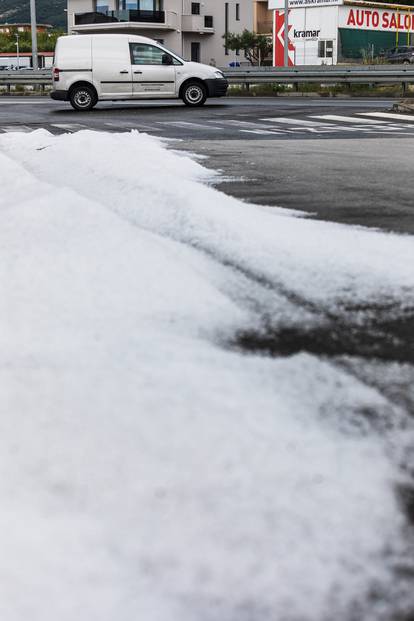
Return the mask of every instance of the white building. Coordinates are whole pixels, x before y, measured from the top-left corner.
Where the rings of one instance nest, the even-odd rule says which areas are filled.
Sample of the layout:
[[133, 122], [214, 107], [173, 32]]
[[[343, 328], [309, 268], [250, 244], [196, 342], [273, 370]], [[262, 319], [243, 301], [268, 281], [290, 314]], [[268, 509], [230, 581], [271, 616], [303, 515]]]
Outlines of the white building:
[[[352, 0], [289, 0], [289, 65], [308, 65], [333, 64], [373, 57], [386, 50], [398, 46], [414, 44], [414, 7], [400, 5]], [[283, 0], [269, 0], [269, 9], [274, 10], [274, 66], [282, 66], [284, 53], [284, 21]]]
[[105, 32], [141, 34], [157, 40], [180, 55], [187, 59], [224, 67], [234, 60], [244, 60], [243, 53], [238, 54], [225, 49], [223, 35], [227, 32], [240, 32], [244, 29], [253, 30], [253, 0], [205, 0], [201, 2], [194, 2], [190, 0], [68, 0], [68, 32], [74, 34]]

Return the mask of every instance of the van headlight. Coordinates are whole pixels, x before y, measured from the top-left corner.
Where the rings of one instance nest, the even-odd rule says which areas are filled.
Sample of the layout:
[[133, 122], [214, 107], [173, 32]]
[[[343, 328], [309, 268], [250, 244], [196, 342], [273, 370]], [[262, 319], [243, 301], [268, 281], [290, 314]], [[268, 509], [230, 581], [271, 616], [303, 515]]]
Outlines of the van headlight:
[[224, 79], [224, 74], [220, 71], [218, 70], [214, 72], [214, 74], [215, 78], [220, 79]]

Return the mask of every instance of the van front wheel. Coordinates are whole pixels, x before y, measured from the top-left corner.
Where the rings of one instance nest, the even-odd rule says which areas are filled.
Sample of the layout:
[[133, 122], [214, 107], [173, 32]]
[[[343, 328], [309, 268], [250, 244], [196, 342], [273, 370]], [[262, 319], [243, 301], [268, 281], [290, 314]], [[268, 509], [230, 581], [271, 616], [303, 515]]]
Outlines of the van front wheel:
[[89, 111], [96, 105], [97, 101], [97, 97], [94, 89], [86, 85], [80, 85], [74, 87], [70, 92], [70, 102], [73, 108], [78, 111]]
[[182, 100], [187, 106], [194, 107], [200, 106], [204, 104], [207, 98], [207, 92], [205, 87], [202, 83], [198, 82], [190, 82], [183, 87], [182, 94]]

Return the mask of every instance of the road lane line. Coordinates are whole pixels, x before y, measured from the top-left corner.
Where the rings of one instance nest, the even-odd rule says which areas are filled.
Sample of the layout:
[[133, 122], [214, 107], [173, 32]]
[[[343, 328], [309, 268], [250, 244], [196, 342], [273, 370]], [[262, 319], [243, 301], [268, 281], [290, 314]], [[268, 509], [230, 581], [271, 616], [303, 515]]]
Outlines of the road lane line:
[[387, 123], [384, 121], [376, 121], [369, 119], [360, 119], [355, 117], [351, 117], [339, 115], [327, 114], [329, 115], [312, 115], [311, 114], [312, 118], [321, 119], [329, 121], [338, 121], [346, 123], [361, 124], [377, 124]]

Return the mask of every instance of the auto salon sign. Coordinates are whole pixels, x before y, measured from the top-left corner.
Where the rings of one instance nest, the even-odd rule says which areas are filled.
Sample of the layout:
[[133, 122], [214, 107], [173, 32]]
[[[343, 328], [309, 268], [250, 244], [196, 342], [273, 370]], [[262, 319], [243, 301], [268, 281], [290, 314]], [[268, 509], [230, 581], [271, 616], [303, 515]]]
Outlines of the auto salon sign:
[[341, 7], [339, 18], [339, 28], [349, 28], [353, 29], [407, 32], [414, 31], [414, 13], [398, 11], [378, 9], [370, 9], [350, 7]]

